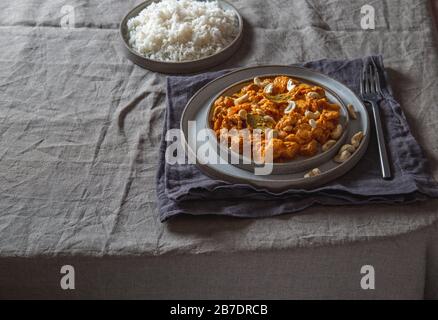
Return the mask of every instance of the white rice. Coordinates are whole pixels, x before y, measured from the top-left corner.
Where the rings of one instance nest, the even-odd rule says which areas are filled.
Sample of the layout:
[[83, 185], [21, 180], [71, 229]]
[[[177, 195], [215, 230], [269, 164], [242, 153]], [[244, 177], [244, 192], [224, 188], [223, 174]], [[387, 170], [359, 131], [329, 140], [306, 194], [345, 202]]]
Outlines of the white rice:
[[138, 16], [130, 19], [127, 23], [129, 34], [129, 43], [133, 49], [145, 57], [154, 60], [179, 62], [199, 59], [216, 53], [232, 42], [237, 35], [238, 29], [237, 17], [232, 10], [222, 10], [216, 1], [208, 1], [204, 2], [192, 0], [165, 0], [153, 3], [140, 12]]

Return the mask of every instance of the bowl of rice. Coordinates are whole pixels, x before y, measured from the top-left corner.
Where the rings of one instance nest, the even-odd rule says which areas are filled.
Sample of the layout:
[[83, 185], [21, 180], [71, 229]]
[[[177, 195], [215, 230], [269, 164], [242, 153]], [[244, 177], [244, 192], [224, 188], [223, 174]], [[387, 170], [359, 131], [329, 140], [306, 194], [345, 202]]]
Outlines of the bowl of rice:
[[223, 62], [232, 56], [241, 44], [243, 35], [243, 20], [235, 7], [226, 1], [220, 0], [209, 1], [189, 0], [149, 0], [142, 3], [129, 12], [122, 21], [120, 27], [120, 33], [123, 44], [124, 53], [130, 60], [144, 68], [157, 72], [174, 74], [179, 73], [194, 73], [214, 66]]

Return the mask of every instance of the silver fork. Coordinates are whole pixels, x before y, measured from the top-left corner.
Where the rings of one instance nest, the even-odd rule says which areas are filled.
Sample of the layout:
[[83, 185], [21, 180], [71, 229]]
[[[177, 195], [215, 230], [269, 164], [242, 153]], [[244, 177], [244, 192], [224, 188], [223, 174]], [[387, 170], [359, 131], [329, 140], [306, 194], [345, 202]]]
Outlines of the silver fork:
[[360, 87], [360, 91], [363, 101], [367, 102], [371, 105], [373, 114], [377, 137], [381, 168], [382, 176], [385, 179], [391, 179], [391, 173], [385, 142], [379, 108], [379, 104], [378, 104], [382, 97], [379, 75], [375, 63], [371, 62], [364, 65], [361, 75]]

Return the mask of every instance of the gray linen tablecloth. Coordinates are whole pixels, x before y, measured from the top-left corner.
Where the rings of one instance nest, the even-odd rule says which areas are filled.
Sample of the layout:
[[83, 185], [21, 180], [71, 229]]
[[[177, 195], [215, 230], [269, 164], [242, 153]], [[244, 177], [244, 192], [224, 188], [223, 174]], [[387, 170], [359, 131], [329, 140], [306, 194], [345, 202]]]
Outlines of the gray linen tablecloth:
[[[165, 104], [165, 76], [144, 70], [124, 58], [119, 48], [118, 25], [124, 13], [141, 1], [19, 0], [0, 3], [0, 297], [69, 297], [205, 298], [438, 298], [438, 200], [412, 205], [378, 205], [358, 207], [315, 207], [296, 214], [264, 219], [236, 219], [220, 217], [181, 217], [161, 225], [157, 211], [154, 183]], [[342, 59], [382, 53], [396, 98], [401, 104], [413, 132], [431, 161], [433, 176], [438, 179], [438, 142], [437, 135], [438, 67], [437, 34], [432, 21], [431, 2], [423, 0], [349, 1], [287, 1], [242, 0], [233, 2], [246, 20], [244, 45], [231, 60], [215, 69], [270, 63], [287, 64], [323, 58]], [[60, 266], [67, 263], [76, 268], [76, 290], [64, 291], [59, 288]], [[376, 290], [363, 291], [360, 287], [360, 267], [366, 264], [374, 265], [376, 272]], [[362, 30], [360, 9], [363, 4], [373, 4], [376, 15], [376, 30]], [[74, 7], [75, 28], [60, 27], [63, 15]]]

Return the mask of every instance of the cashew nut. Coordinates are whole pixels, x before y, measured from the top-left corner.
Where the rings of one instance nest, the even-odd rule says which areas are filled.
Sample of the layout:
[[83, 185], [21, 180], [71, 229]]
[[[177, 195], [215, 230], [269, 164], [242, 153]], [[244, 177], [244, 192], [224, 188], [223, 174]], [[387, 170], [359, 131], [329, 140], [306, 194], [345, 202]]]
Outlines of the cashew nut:
[[258, 108], [257, 107], [254, 111], [255, 113], [262, 116], [266, 114], [265, 113], [262, 109]]
[[313, 169], [304, 175], [304, 178], [308, 178], [317, 176], [321, 174], [321, 172], [319, 168], [315, 168]]
[[275, 121], [271, 116], [267, 115], [265, 115], [264, 118], [265, 121], [275, 123]]
[[290, 101], [288, 106], [287, 107], [284, 111], [285, 114], [291, 113], [296, 107], [296, 103], [294, 101]]
[[348, 159], [351, 155], [351, 153], [349, 151], [345, 150], [343, 152], [335, 156], [334, 159], [335, 162], [342, 163]]
[[347, 107], [350, 117], [355, 120], [357, 119], [357, 115], [353, 105], [352, 104], [348, 104]]
[[273, 93], [273, 89], [274, 87], [273, 83], [271, 83], [267, 84], [264, 88], [264, 92], [267, 94], [271, 94]]
[[335, 145], [337, 141], [335, 140], [329, 140], [322, 146], [322, 150], [325, 151], [326, 151]]
[[363, 132], [361, 131], [358, 132], [354, 135], [353, 136], [351, 139], [351, 143], [355, 148], [359, 147], [360, 144], [362, 139], [364, 136]]
[[338, 153], [340, 154], [344, 151], [347, 151], [352, 154], [353, 153], [354, 153], [356, 149], [355, 148], [354, 146], [349, 144], [344, 144], [346, 145], [343, 145], [340, 149]]
[[293, 130], [292, 126], [287, 126], [283, 128], [283, 131], [287, 132], [291, 132]]
[[259, 87], [263, 88], [269, 83], [267, 79], [263, 80], [265, 81], [260, 81], [262, 80], [258, 77], [255, 77], [253, 81], [255, 85], [257, 85]]
[[245, 94], [240, 97], [236, 99], [234, 99], [234, 105], [236, 106], [247, 101], [248, 101], [249, 97], [249, 94], [247, 93]]
[[296, 86], [293, 82], [292, 78], [291, 80], [290, 78], [287, 83], [287, 88], [288, 92], [292, 91]]
[[316, 99], [320, 98], [320, 96], [317, 92], [311, 91], [312, 92], [308, 92], [306, 96], [308, 97], [306, 98], [312, 99]]
[[341, 137], [343, 130], [343, 128], [341, 124], [338, 124], [335, 129], [331, 132], [331, 137], [334, 139], [339, 139]]
[[247, 111], [245, 109], [241, 109], [238, 113], [239, 117], [243, 120], [246, 120], [247, 118]]
[[310, 119], [309, 122], [309, 124], [314, 130], [317, 126], [317, 124], [315, 120], [314, 119]]
[[315, 119], [319, 118], [320, 114], [320, 112], [319, 111], [313, 112], [312, 112], [308, 110], [305, 112], [305, 116], [310, 119]]

